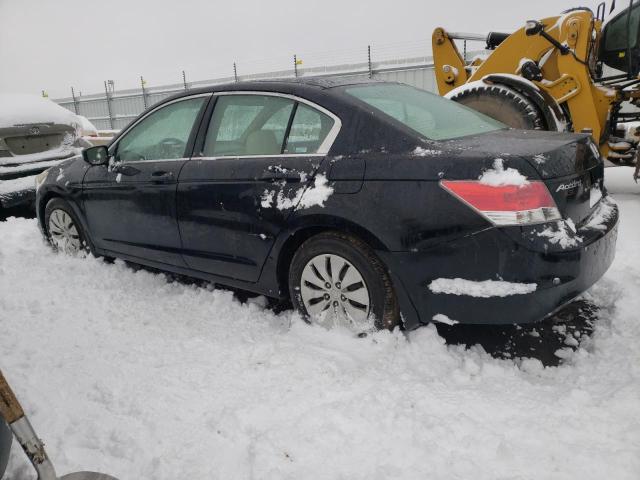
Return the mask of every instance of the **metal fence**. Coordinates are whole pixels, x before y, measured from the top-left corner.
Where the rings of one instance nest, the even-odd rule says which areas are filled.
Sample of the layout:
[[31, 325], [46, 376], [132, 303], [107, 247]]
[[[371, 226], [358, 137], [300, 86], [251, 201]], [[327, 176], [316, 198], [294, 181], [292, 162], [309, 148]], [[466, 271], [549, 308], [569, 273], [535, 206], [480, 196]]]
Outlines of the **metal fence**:
[[304, 77], [340, 76], [358, 78], [372, 78], [405, 83], [429, 91], [436, 91], [436, 84], [433, 69], [433, 57], [413, 57], [375, 62], [352, 63], [324, 67], [300, 68], [295, 61], [292, 69], [240, 76], [237, 75], [203, 81], [187, 82], [183, 72], [184, 83], [154, 87], [147, 87], [141, 77], [141, 87], [137, 89], [114, 91], [108, 83], [104, 83], [104, 92], [99, 94], [78, 96], [74, 93], [72, 97], [53, 100], [62, 106], [77, 114], [87, 117], [99, 130], [114, 129], [122, 129], [148, 107], [176, 93], [194, 88], [238, 81], [277, 79]]

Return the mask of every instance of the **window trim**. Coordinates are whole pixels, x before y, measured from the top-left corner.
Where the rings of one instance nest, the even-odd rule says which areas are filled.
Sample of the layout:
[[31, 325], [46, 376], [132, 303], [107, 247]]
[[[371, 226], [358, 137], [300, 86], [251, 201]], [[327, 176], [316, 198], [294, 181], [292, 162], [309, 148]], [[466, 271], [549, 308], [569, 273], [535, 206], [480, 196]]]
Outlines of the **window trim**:
[[[109, 156], [113, 157], [119, 143], [132, 129], [149, 116], [163, 108], [176, 103], [202, 97], [212, 97], [212, 92], [205, 93], [183, 96], [156, 106], [137, 119], [129, 125], [121, 132], [117, 138], [108, 148]], [[182, 161], [189, 158], [179, 158], [177, 159], [160, 159], [156, 161]], [[134, 160], [132, 161], [128, 161], [125, 163], [149, 162], [149, 160]], [[195, 122], [190, 134], [193, 134], [193, 128], [196, 127]]]
[[[226, 158], [228, 159], [233, 158], [239, 159], [246, 158], [250, 159], [253, 158], [309, 157], [323, 157], [328, 154], [334, 143], [342, 128], [342, 123], [339, 117], [332, 112], [321, 106], [306, 99], [294, 95], [275, 92], [248, 90], [246, 91], [240, 90], [229, 91], [213, 92], [214, 99], [220, 96], [241, 95], [268, 96], [279, 97], [288, 99], [298, 103], [302, 103], [330, 117], [334, 122], [332, 128], [327, 134], [324, 140], [315, 153], [307, 154], [284, 153], [271, 155], [246, 155], [206, 156], [192, 157], [193, 159], [204, 160], [210, 160]], [[210, 122], [216, 107], [215, 103], [210, 116], [207, 120]], [[287, 139], [287, 135], [285, 135], [285, 142]]]
[[[329, 116], [334, 122], [333, 126], [318, 149], [317, 153], [305, 154], [286, 153], [271, 155], [245, 155], [237, 156], [197, 157], [193, 156], [179, 159], [167, 159], [161, 161], [182, 161], [192, 159], [207, 160], [241, 158], [245, 158], [250, 159], [255, 158], [310, 157], [323, 157], [328, 154], [334, 143], [342, 128], [342, 122], [340, 118], [332, 112], [317, 104], [301, 97], [294, 95], [275, 92], [248, 90], [246, 91], [238, 90], [233, 91], [209, 92], [191, 95], [183, 96], [156, 106], [137, 119], [123, 130], [114, 142], [108, 147], [109, 151], [109, 156], [112, 157], [119, 143], [128, 133], [132, 129], [151, 114], [165, 107], [178, 102], [201, 97], [208, 97], [214, 101], [212, 105], [213, 108], [207, 121], [210, 121], [212, 115], [215, 108], [215, 101], [216, 97], [230, 95], [253, 95], [272, 96], [286, 98], [299, 103], [303, 103]], [[140, 160], [138, 161], [130, 161], [126, 163], [149, 162], [146, 160]]]

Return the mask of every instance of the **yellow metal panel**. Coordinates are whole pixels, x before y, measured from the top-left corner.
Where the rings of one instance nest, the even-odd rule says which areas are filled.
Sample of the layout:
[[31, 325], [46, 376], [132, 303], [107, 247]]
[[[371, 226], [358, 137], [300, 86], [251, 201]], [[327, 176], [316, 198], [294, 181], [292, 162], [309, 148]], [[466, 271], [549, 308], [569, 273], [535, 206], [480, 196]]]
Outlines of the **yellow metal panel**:
[[[604, 154], [607, 150], [605, 130], [612, 106], [622, 100], [620, 95], [606, 88], [595, 85], [588, 67], [590, 48], [597, 48], [602, 23], [588, 11], [575, 11], [559, 16], [542, 19], [546, 32], [561, 44], [569, 46], [574, 53], [563, 54], [540, 35], [527, 36], [523, 27], [511, 35], [479, 66], [470, 67], [471, 73], [467, 74], [464, 62], [454, 43], [443, 28], [435, 29], [433, 37], [435, 73], [441, 96], [468, 82], [477, 81], [490, 74], [508, 74], [519, 75], [519, 68], [523, 60], [530, 59], [538, 63], [544, 75], [544, 81], [534, 83], [541, 89], [545, 90], [561, 105], [565, 105], [569, 111], [575, 133], [591, 129], [594, 138], [600, 145]], [[458, 71], [457, 77], [452, 79], [450, 66]]]

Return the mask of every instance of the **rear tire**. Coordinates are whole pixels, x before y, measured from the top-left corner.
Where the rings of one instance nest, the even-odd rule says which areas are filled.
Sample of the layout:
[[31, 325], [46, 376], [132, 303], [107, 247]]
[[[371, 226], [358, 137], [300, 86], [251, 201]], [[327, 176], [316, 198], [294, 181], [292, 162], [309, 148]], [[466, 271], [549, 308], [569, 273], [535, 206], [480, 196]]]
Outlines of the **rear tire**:
[[319, 324], [328, 328], [338, 325], [348, 328], [358, 334], [369, 331], [384, 329], [392, 330], [401, 323], [398, 304], [389, 273], [382, 262], [368, 245], [354, 236], [337, 232], [325, 232], [310, 238], [301, 245], [293, 256], [289, 272], [289, 292], [294, 306], [307, 322]]
[[70, 204], [61, 198], [54, 198], [48, 202], [45, 208], [44, 221], [44, 228], [46, 237], [48, 241], [55, 250], [66, 253], [71, 255], [75, 255], [89, 252], [89, 248], [86, 237], [81, 225]]
[[513, 128], [529, 130], [548, 130], [544, 117], [535, 104], [522, 94], [506, 86], [486, 85], [480, 85], [453, 95], [450, 99], [480, 112]]

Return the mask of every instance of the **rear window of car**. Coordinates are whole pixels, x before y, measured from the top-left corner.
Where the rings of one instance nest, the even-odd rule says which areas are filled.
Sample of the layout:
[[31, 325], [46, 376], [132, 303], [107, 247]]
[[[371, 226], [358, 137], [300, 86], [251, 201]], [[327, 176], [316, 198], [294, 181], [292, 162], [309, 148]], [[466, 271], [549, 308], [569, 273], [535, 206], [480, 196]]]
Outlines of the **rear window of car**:
[[502, 123], [476, 111], [431, 93], [408, 86], [392, 84], [381, 84], [379, 85], [353, 86], [345, 88], [345, 92], [369, 106], [389, 116], [428, 139], [435, 140], [447, 140], [509, 128]]

